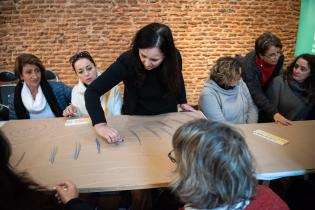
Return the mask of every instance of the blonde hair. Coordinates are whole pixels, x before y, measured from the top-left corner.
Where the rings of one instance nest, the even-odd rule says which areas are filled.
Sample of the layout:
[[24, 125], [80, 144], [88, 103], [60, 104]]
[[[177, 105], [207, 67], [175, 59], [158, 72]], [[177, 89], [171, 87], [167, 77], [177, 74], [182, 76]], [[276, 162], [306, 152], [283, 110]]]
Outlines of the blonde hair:
[[171, 185], [172, 188], [182, 201], [191, 205], [192, 207], [200, 209], [210, 209], [218, 207], [226, 206], [230, 207], [239, 202], [245, 201], [252, 198], [254, 194], [256, 186], [255, 170], [253, 164], [253, 159], [250, 153], [243, 136], [236, 129], [222, 123], [201, 119], [189, 122], [180, 127], [175, 133], [172, 140], [177, 166], [174, 172], [175, 178]]
[[243, 67], [241, 63], [236, 58], [228, 57], [222, 57], [217, 60], [212, 68], [211, 67], [210, 74], [210, 79], [214, 80], [218, 85], [223, 86], [229, 86], [230, 83], [240, 78]]

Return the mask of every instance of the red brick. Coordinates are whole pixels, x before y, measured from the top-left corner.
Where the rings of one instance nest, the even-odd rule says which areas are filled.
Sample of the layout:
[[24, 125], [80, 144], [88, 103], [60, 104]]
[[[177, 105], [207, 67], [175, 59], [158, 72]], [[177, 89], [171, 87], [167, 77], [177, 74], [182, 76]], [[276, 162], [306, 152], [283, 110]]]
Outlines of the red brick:
[[169, 25], [173, 31], [175, 42], [183, 57], [183, 72], [187, 90], [188, 103], [197, 104], [199, 94], [209, 74], [209, 70], [214, 61], [220, 56], [227, 55], [244, 54], [253, 49], [255, 38], [265, 31], [271, 31], [280, 37], [284, 46], [287, 64], [293, 56], [298, 23], [300, 2], [289, 0], [268, 0], [262, 1], [250, 0], [228, 1], [198, 1], [178, 0], [162, 1], [152, 0], [148, 1], [124, 0], [111, 1], [107, 0], [72, 1], [60, 0], [25, 0], [14, 3], [9, 0], [1, 0], [0, 5], [0, 69], [13, 69], [15, 58], [18, 54], [25, 52], [33, 53], [40, 57], [46, 66], [56, 71], [62, 81], [72, 86], [78, 81], [68, 61], [69, 57], [79, 50], [89, 50], [92, 54], [100, 71], [106, 69], [123, 51], [127, 50], [136, 31], [144, 25], [156, 21]]

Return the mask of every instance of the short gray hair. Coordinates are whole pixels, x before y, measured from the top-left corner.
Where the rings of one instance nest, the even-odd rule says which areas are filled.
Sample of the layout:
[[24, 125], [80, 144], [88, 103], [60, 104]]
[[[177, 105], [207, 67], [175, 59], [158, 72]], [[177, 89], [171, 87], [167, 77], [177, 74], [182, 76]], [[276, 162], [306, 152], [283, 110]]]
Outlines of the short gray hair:
[[175, 178], [171, 185], [172, 188], [182, 201], [199, 209], [206, 209], [224, 206], [231, 206], [239, 202], [245, 201], [252, 198], [255, 192], [256, 185], [255, 170], [253, 164], [253, 159], [244, 138], [239, 131], [234, 128], [223, 123], [199, 119], [187, 123], [181, 126], [175, 133], [172, 140], [177, 166], [174, 172]]

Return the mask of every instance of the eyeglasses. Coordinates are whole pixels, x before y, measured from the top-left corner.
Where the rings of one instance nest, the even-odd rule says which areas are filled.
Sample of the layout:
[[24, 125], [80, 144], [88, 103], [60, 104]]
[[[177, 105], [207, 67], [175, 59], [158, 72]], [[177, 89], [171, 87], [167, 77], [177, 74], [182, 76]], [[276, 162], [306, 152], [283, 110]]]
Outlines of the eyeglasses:
[[169, 158], [171, 162], [176, 163], [176, 160], [174, 156], [174, 150], [171, 150], [168, 154], [168, 158]]
[[306, 72], [310, 70], [304, 66], [300, 65], [297, 63], [295, 63], [294, 66], [295, 69], [301, 68], [299, 69], [303, 72]]
[[89, 52], [87, 51], [84, 51], [80, 52], [70, 57], [69, 61], [72, 65], [73, 64], [78, 60], [82, 58], [88, 58], [86, 57], [90, 58], [91, 56]]
[[269, 54], [271, 55], [263, 55], [266, 57], [270, 59], [278, 59], [283, 53], [283, 51], [278, 51], [280, 52]]

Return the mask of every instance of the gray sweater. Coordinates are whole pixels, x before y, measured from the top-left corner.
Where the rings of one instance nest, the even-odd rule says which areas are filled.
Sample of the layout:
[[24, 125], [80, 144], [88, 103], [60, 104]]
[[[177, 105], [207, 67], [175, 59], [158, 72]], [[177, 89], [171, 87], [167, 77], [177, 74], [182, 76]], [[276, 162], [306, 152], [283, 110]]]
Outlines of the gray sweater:
[[290, 120], [303, 120], [307, 119], [309, 114], [311, 110], [314, 105], [313, 103], [307, 103], [306, 99], [303, 96], [304, 90], [297, 81], [293, 80], [288, 81], [283, 79], [283, 76], [276, 76], [270, 84], [267, 90], [267, 96], [277, 109], [278, 112]]
[[232, 123], [240, 124], [251, 123], [256, 123], [258, 119], [258, 111], [252, 99], [248, 89], [245, 83], [241, 79], [236, 87], [232, 89], [226, 90], [217, 85], [217, 83], [212, 80], [207, 80], [199, 98], [199, 105], [200, 109], [208, 119], [213, 120], [220, 121], [224, 121]]

